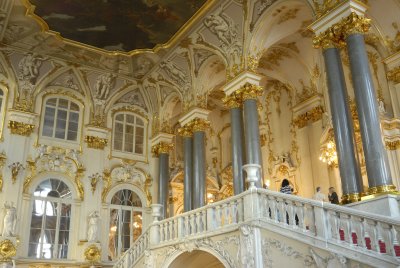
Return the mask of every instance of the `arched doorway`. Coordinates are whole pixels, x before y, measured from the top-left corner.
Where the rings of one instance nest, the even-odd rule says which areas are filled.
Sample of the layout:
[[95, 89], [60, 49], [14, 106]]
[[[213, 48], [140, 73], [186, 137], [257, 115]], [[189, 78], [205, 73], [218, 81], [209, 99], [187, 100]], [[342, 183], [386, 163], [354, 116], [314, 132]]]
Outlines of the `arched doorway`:
[[218, 258], [211, 254], [205, 251], [199, 250], [194, 250], [191, 252], [187, 252], [183, 253], [176, 258], [168, 267], [169, 268], [180, 268], [184, 267], [197, 268], [226, 268], [223, 264]]

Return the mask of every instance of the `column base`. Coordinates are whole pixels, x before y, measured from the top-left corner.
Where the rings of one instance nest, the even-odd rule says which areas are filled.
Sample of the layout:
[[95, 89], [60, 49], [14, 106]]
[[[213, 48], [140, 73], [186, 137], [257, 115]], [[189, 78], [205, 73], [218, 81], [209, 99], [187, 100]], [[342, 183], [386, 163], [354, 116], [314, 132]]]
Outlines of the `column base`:
[[380, 215], [387, 216], [395, 218], [400, 219], [400, 206], [399, 208], [400, 200], [400, 195], [388, 194], [382, 194], [377, 196], [373, 195], [366, 196], [359, 202], [348, 204], [346, 206], [363, 211]]
[[396, 187], [393, 185], [380, 185], [382, 186], [370, 187], [368, 190], [368, 194], [372, 195], [393, 193], [394, 194], [398, 194], [400, 193], [396, 191]]
[[342, 196], [341, 200], [341, 204], [348, 204], [358, 202], [361, 200], [361, 195], [358, 193], [353, 193], [349, 194], [346, 194]]

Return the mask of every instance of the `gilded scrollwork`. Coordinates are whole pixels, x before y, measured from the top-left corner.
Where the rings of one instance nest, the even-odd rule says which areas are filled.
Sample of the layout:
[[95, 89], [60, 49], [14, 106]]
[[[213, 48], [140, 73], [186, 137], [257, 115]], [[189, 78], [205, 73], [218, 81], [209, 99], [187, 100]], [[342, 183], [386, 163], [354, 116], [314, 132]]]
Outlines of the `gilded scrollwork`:
[[15, 162], [13, 163], [8, 166], [11, 170], [11, 176], [12, 182], [14, 185], [16, 181], [19, 173], [22, 169], [24, 169], [23, 165], [19, 162]]
[[40, 145], [37, 149], [36, 156], [33, 158], [29, 157], [27, 161], [27, 166], [28, 170], [27, 175], [24, 181], [23, 190], [26, 193], [33, 178], [38, 175], [44, 172], [58, 172], [66, 174], [74, 180], [80, 199], [83, 200], [84, 196], [84, 189], [81, 180], [84, 174], [85, 169], [81, 163], [80, 158], [80, 151], [73, 149], [64, 149], [62, 148], [44, 145]]
[[322, 119], [323, 113], [324, 115], [324, 110], [322, 106], [317, 106], [306, 112], [305, 113], [300, 115], [295, 118], [293, 123], [299, 128], [302, 128], [306, 126], [310, 123], [316, 122]]
[[0, 192], [2, 191], [4, 182], [3, 181], [3, 169], [5, 162], [6, 158], [7, 158], [4, 152], [3, 152], [1, 153], [0, 154]]
[[397, 84], [400, 83], [400, 66], [398, 67], [397, 67], [391, 70], [387, 73], [387, 78], [391, 81]]
[[98, 182], [103, 180], [103, 175], [99, 173], [96, 173], [91, 175], [87, 178], [89, 178], [92, 192], [94, 195], [94, 193], [96, 190], [97, 184]]

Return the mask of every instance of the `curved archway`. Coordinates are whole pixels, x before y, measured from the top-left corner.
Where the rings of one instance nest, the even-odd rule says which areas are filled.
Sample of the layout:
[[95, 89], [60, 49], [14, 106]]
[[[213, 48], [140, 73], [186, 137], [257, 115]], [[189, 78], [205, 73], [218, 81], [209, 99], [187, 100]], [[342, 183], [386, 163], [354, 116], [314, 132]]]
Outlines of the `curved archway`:
[[197, 268], [221, 268], [230, 267], [220, 257], [208, 250], [204, 249], [200, 250], [194, 250], [190, 252], [184, 252], [178, 255], [171, 259], [171, 261], [165, 263], [163, 267], [174, 268], [186, 267]]

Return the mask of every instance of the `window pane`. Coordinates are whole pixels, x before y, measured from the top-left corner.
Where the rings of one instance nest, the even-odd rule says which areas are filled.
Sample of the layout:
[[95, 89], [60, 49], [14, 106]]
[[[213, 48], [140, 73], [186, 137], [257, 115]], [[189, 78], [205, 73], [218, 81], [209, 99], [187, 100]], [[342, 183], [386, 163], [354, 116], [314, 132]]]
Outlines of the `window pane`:
[[55, 108], [47, 107], [45, 109], [45, 113], [43, 126], [42, 135], [45, 136], [52, 137], [53, 135], [54, 120], [55, 114]]
[[62, 110], [59, 110], [58, 112], [56, 126], [56, 131], [55, 136], [56, 138], [65, 139], [66, 121], [67, 116], [67, 112]]
[[68, 105], [69, 101], [65, 99], [59, 99], [59, 104], [58, 106], [59, 108], [68, 109]]
[[79, 111], [79, 106], [76, 104], [72, 102], [71, 101], [71, 105], [70, 110], [75, 111]]
[[126, 114], [126, 122], [131, 124], [135, 124], [134, 123], [135, 116], [128, 114]]
[[48, 99], [46, 103], [46, 106], [56, 106], [57, 102], [57, 98], [50, 98], [52, 99]]
[[138, 118], [136, 120], [136, 124], [140, 126], [144, 126], [144, 123], [142, 119]]
[[133, 239], [134, 241], [141, 235], [142, 231], [142, 213], [140, 212], [134, 212], [133, 214], [133, 218], [132, 222], [133, 222], [132, 226], [133, 230]]
[[124, 119], [124, 115], [122, 114], [118, 114], [115, 118], [116, 121], [122, 121], [123, 123]]

